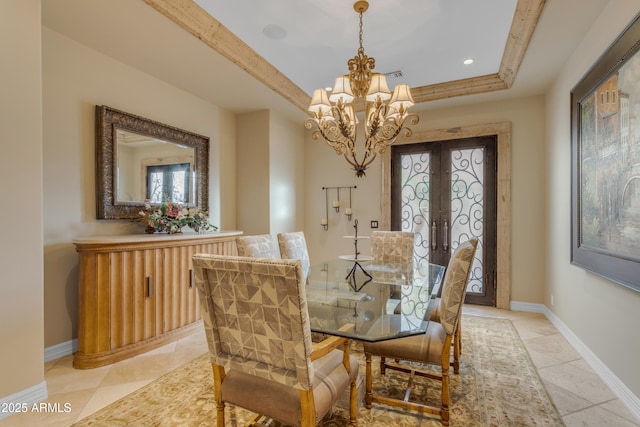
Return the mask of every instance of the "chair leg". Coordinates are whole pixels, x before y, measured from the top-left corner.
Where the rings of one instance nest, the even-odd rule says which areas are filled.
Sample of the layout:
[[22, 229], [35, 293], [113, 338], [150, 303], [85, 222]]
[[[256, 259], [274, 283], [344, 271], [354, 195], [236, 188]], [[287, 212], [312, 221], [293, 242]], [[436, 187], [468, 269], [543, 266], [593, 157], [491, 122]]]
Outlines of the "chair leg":
[[382, 356], [380, 358], [380, 365], [379, 370], [380, 368], [380, 373], [383, 377], [386, 373], [386, 358]]
[[441, 362], [442, 373], [442, 377], [441, 400], [442, 402], [440, 415], [442, 424], [448, 427], [449, 423], [449, 408], [450, 402], [449, 379], [449, 370], [450, 364], [448, 350], [442, 353], [445, 354], [446, 352], [446, 359], [444, 356]]
[[372, 359], [372, 355], [368, 353], [365, 353], [366, 368], [365, 375], [365, 407], [370, 410], [372, 406], [372, 370], [371, 365]]
[[212, 367], [214, 380], [214, 397], [216, 401], [217, 415], [217, 427], [225, 427], [225, 421], [224, 414], [225, 404], [221, 398], [221, 384], [224, 379], [225, 375], [224, 367], [212, 363]]
[[349, 427], [357, 427], [357, 392], [356, 383], [357, 377], [350, 383], [350, 418]]
[[216, 404], [217, 410], [217, 427], [225, 427], [224, 412], [225, 407], [225, 403], [223, 402], [219, 402]]
[[453, 363], [454, 373], [457, 374], [459, 373], [459, 362], [461, 354], [462, 347], [461, 340], [461, 331], [460, 320], [457, 324], [453, 339]]
[[300, 390], [301, 414], [302, 412], [301, 421], [301, 427], [311, 427], [315, 426], [315, 410], [312, 390]]

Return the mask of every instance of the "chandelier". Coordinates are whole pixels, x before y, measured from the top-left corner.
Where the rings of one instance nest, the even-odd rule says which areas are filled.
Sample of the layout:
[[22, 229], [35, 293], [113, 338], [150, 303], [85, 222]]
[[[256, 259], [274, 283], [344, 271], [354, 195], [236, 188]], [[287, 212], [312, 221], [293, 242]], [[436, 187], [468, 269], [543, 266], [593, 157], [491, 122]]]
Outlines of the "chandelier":
[[[359, 15], [359, 48], [356, 56], [348, 61], [349, 74], [337, 77], [330, 96], [325, 89], [314, 89], [311, 103], [308, 109], [310, 116], [305, 122], [305, 128], [310, 129], [316, 127], [311, 136], [315, 140], [322, 138], [339, 155], [343, 155], [356, 172], [357, 177], [363, 177], [367, 168], [375, 159], [377, 155], [385, 152], [386, 148], [395, 142], [400, 135], [411, 136], [412, 130], [405, 126], [405, 120], [409, 119], [412, 125], [418, 124], [418, 115], [408, 113], [408, 109], [414, 105], [409, 86], [405, 84], [396, 85], [391, 95], [384, 74], [374, 73], [375, 59], [366, 55], [363, 46], [363, 14], [369, 7], [368, 1], [355, 1], [353, 8]], [[364, 103], [364, 145], [361, 155], [358, 151], [357, 142], [359, 121], [356, 115], [356, 107], [362, 107]]]

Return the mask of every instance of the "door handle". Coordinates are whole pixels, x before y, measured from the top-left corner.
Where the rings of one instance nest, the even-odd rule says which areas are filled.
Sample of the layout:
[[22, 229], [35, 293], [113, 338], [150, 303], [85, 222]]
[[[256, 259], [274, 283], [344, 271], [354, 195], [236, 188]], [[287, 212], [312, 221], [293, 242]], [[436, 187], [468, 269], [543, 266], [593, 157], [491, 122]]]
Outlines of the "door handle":
[[434, 220], [432, 224], [431, 233], [431, 243], [432, 249], [434, 252], [437, 248], [437, 224], [435, 220]]
[[152, 298], [153, 294], [153, 278], [152, 276], [148, 276], [147, 279], [147, 296], [148, 298]]
[[192, 269], [189, 270], [190, 274], [189, 283], [189, 288], [193, 288], [194, 284], [194, 270]]
[[446, 220], [444, 221], [443, 230], [443, 249], [446, 253], [448, 250], [448, 246], [449, 248], [448, 241], [448, 231], [449, 233], [448, 226], [448, 220]]

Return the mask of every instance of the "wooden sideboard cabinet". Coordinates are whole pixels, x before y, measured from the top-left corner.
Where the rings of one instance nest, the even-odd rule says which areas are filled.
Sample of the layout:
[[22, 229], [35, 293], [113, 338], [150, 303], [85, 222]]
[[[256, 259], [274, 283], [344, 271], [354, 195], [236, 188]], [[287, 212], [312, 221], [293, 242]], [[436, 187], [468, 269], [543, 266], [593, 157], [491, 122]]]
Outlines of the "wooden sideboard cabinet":
[[243, 233], [238, 231], [205, 234], [189, 233], [170, 235], [134, 235], [80, 238], [73, 240], [79, 256], [78, 350], [74, 355], [73, 366], [81, 370], [110, 364], [137, 355], [185, 336], [200, 326], [200, 306], [193, 280], [192, 257], [195, 253], [206, 253], [230, 255], [237, 255], [235, 237]]

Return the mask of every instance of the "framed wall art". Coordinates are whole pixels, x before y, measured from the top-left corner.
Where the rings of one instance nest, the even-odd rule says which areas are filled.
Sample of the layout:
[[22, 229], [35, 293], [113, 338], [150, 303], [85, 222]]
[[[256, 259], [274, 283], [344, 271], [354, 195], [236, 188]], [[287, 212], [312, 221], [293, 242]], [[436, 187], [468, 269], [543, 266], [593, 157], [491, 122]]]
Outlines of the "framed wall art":
[[618, 283], [640, 292], [640, 22], [639, 15], [634, 18], [630, 24], [573, 89], [571, 93], [572, 194], [571, 201], [571, 263]]

